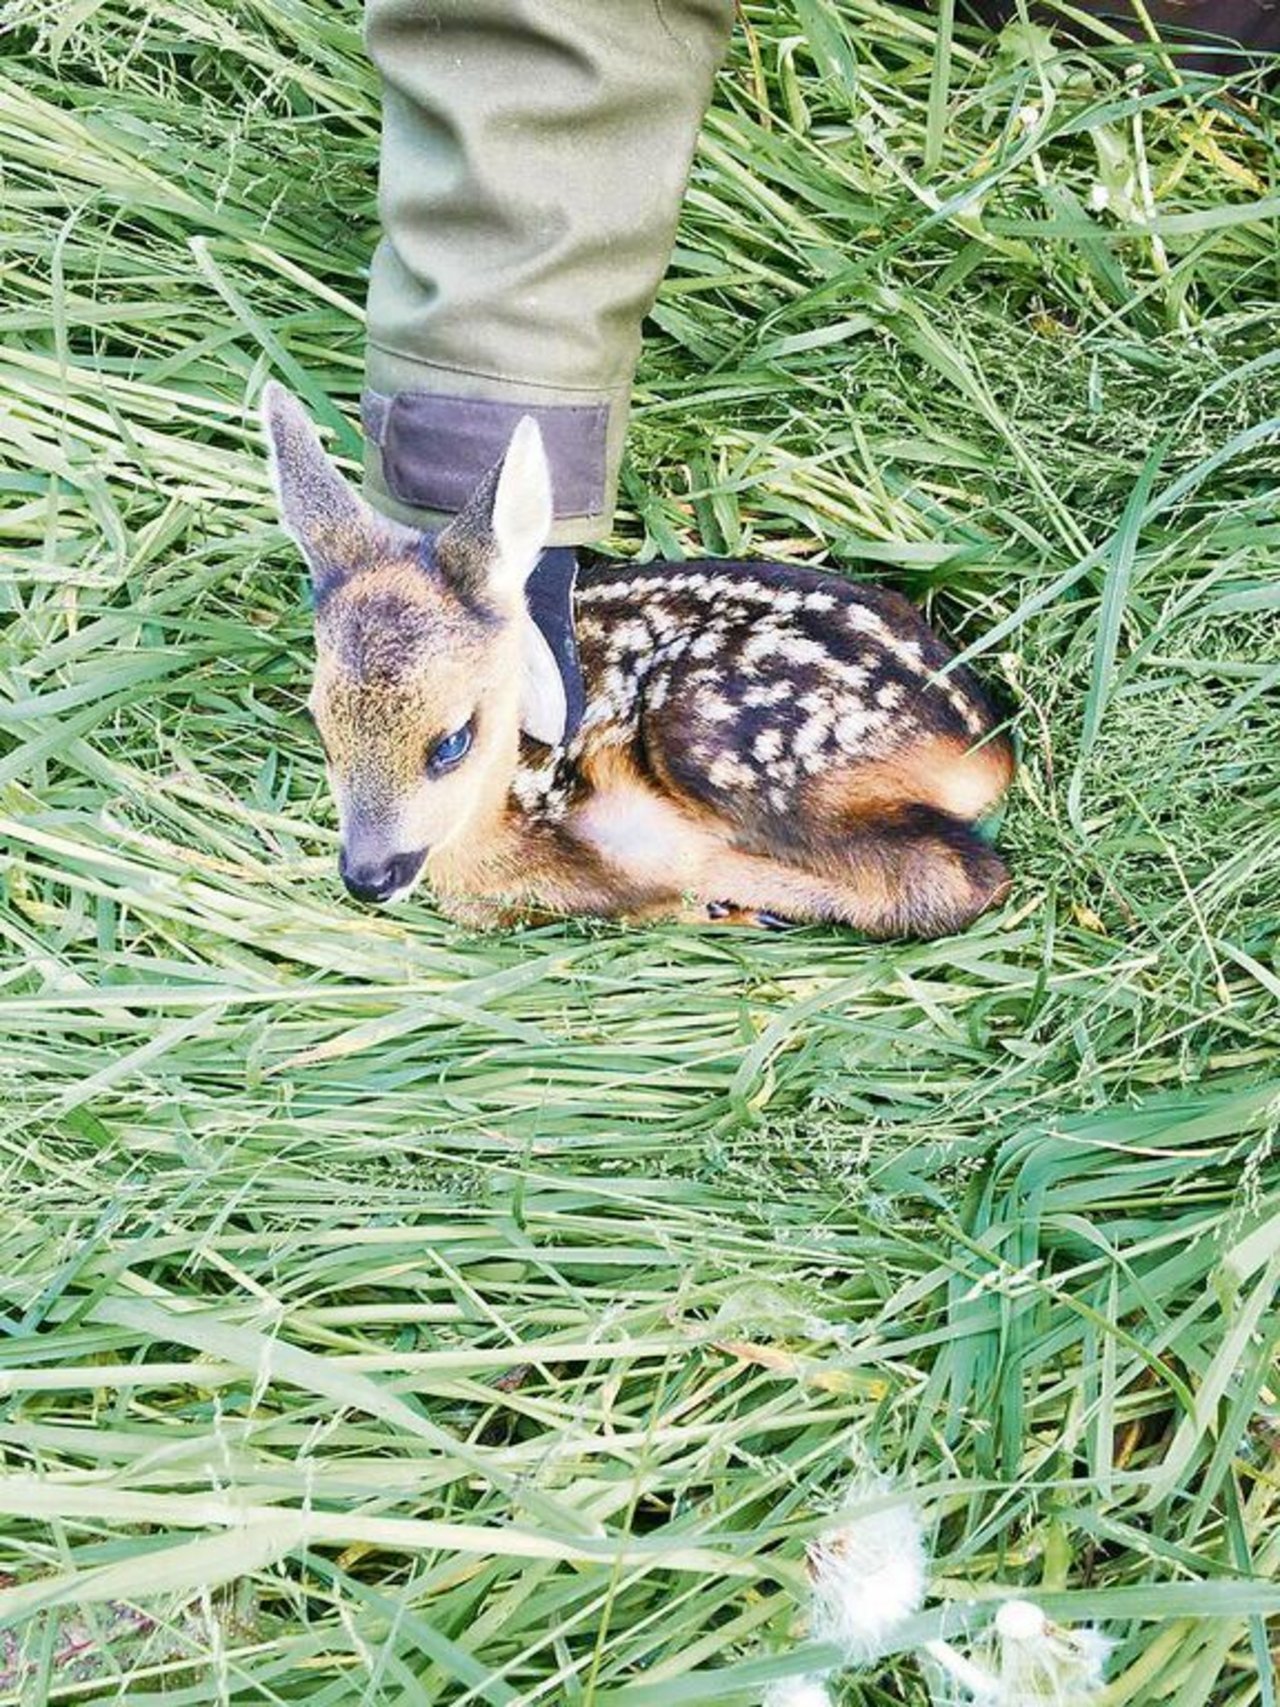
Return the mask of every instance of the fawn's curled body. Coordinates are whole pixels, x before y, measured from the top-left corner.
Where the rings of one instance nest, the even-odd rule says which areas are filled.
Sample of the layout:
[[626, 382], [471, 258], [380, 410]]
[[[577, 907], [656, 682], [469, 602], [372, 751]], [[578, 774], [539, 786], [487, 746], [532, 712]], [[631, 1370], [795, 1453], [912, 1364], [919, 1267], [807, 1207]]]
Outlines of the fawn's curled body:
[[284, 517], [313, 568], [318, 656], [311, 701], [338, 803], [347, 887], [374, 900], [401, 899], [425, 873], [442, 907], [467, 923], [487, 926], [545, 913], [723, 922], [834, 921], [874, 936], [933, 936], [961, 929], [1006, 892], [1007, 870], [974, 827], [1010, 783], [1012, 751], [979, 684], [899, 594], [794, 566], [713, 561], [583, 569], [574, 598], [586, 707], [580, 727], [565, 737], [563, 682], [524, 604], [523, 583], [544, 546], [551, 518], [547, 468], [535, 427], [522, 423], [505, 460], [455, 521], [434, 539], [374, 515], [332, 468], [297, 403], [273, 388], [265, 412]]

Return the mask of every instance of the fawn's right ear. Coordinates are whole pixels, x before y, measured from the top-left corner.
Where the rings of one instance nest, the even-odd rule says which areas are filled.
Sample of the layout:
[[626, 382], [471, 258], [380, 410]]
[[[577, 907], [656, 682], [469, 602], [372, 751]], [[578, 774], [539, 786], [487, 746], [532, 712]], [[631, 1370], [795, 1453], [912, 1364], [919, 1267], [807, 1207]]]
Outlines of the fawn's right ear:
[[326, 454], [310, 418], [297, 399], [272, 380], [264, 388], [262, 414], [269, 450], [270, 471], [278, 500], [282, 524], [297, 543], [310, 567], [317, 606], [348, 576], [372, 564], [385, 548], [389, 526], [357, 495]]

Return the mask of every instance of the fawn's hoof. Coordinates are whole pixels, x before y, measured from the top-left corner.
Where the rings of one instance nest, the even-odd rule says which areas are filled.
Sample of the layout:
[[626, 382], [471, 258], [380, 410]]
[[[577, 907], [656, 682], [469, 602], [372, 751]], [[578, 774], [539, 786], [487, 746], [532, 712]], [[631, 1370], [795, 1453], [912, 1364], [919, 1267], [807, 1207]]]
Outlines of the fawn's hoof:
[[753, 922], [762, 928], [769, 930], [786, 930], [794, 927], [795, 921], [768, 911], [758, 911], [753, 916]]

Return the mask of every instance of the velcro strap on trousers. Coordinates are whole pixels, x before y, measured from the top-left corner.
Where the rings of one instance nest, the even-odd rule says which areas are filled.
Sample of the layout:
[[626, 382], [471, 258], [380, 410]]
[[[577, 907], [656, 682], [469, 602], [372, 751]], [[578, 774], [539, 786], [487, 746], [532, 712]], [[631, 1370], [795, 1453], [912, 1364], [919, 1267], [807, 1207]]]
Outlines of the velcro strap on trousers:
[[406, 505], [450, 513], [460, 510], [489, 471], [502, 459], [520, 418], [531, 415], [540, 425], [552, 476], [555, 520], [600, 514], [605, 507], [608, 404], [542, 405], [406, 391], [389, 396], [366, 390], [362, 400], [363, 429], [379, 450], [383, 483], [392, 497]]

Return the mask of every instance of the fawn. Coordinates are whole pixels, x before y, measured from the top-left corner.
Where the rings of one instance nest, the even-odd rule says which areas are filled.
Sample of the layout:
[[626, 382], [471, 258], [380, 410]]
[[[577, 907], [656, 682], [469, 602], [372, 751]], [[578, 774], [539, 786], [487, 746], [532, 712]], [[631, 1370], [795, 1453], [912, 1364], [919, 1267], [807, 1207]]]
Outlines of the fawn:
[[710, 561], [582, 568], [574, 594], [574, 620], [586, 695], [585, 716], [566, 737], [564, 684], [550, 648], [526, 610], [525, 581], [544, 549], [552, 518], [550, 474], [536, 422], [522, 420], [503, 459], [456, 518], [433, 537], [375, 514], [336, 471], [298, 401], [272, 383], [263, 410], [283, 521], [311, 565], [318, 659], [309, 704], [323, 743], [339, 817], [342, 879], [359, 899], [403, 900], [426, 873], [443, 910], [468, 925], [491, 926], [546, 913], [727, 923], [842, 922], [874, 937], [942, 935], [962, 928], [1007, 892], [1008, 870], [974, 828], [1011, 782], [1013, 751], [974, 675], [963, 666], [938, 676], [953, 655], [898, 593], [791, 565]]

